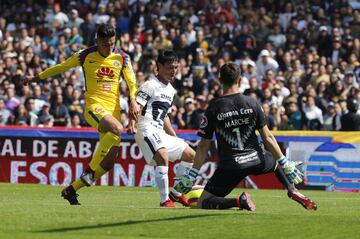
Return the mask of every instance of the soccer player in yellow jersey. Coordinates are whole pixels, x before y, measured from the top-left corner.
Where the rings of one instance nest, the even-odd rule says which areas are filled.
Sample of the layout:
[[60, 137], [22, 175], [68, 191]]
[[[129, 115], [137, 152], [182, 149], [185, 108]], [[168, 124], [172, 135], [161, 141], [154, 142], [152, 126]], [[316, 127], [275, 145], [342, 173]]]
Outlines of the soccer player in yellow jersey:
[[77, 195], [76, 191], [85, 186], [89, 186], [112, 168], [119, 151], [120, 137], [123, 127], [120, 121], [120, 106], [119, 102], [120, 98], [119, 85], [121, 74], [127, 82], [130, 92], [130, 104], [129, 117], [136, 119], [139, 111], [139, 108], [135, 100], [137, 89], [136, 81], [129, 56], [120, 50], [115, 49], [116, 32], [113, 27], [104, 24], [98, 27], [96, 39], [96, 45], [79, 51], [62, 63], [49, 68], [34, 77], [30, 76], [26, 77], [25, 84], [32, 81], [42, 80], [65, 71], [73, 67], [82, 66], [85, 78], [85, 110], [84, 117], [88, 123], [99, 131], [100, 135], [99, 145], [88, 167], [85, 169], [80, 178], [64, 189], [60, 194], [72, 205], [78, 205]]

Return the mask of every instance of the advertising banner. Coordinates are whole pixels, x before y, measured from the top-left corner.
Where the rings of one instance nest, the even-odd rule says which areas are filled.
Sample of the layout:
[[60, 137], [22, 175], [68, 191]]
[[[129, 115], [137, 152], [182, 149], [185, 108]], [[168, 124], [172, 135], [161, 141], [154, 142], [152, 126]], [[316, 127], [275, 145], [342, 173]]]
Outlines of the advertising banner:
[[[98, 145], [98, 134], [95, 130], [88, 128], [75, 129], [59, 128], [5, 127], [0, 127], [0, 182], [19, 183], [28, 183], [58, 185], [68, 185], [80, 176], [83, 170], [88, 164]], [[302, 131], [277, 131], [273, 134], [291, 159], [305, 162], [302, 167], [306, 177], [302, 186], [334, 191], [360, 191], [360, 141], [359, 134], [355, 132], [350, 133]], [[100, 179], [96, 185], [130, 186], [140, 187], [149, 186], [156, 186], [154, 166], [146, 164], [141, 151], [131, 135], [123, 134], [118, 157], [115, 163], [114, 169]], [[264, 175], [248, 177], [238, 186], [256, 188], [283, 188], [272, 173]], [[216, 145], [215, 140], [209, 157], [199, 172], [201, 176], [196, 183], [204, 185], [213, 174], [217, 166], [218, 157], [216, 151]], [[194, 131], [180, 131], [176, 133], [195, 149], [199, 139]], [[178, 162], [170, 163], [169, 172], [170, 186], [173, 182], [174, 172]]]
[[[56, 129], [7, 127], [0, 129], [0, 182], [48, 184], [53, 185], [69, 185], [74, 179], [79, 178], [83, 170], [89, 163], [93, 154], [98, 146], [98, 133], [91, 129], [80, 129], [72, 130], [61, 128]], [[118, 157], [112, 170], [101, 178], [96, 184], [101, 185], [126, 186], [136, 186], [140, 187], [149, 186], [156, 186], [155, 177], [154, 166], [146, 164], [141, 151], [131, 135], [123, 134]], [[212, 155], [203, 166], [201, 170], [201, 177], [197, 183], [204, 185], [216, 169], [216, 155]], [[197, 136], [193, 133], [183, 133], [179, 132], [179, 136], [184, 138], [191, 146], [196, 147]], [[169, 171], [170, 185], [173, 183], [174, 172], [178, 162], [170, 163]]]
[[289, 142], [289, 151], [290, 157], [294, 160], [303, 161], [304, 163], [302, 169], [306, 175], [306, 179], [304, 183], [307, 186], [319, 187], [328, 191], [359, 192], [360, 190], [360, 144], [317, 142]]

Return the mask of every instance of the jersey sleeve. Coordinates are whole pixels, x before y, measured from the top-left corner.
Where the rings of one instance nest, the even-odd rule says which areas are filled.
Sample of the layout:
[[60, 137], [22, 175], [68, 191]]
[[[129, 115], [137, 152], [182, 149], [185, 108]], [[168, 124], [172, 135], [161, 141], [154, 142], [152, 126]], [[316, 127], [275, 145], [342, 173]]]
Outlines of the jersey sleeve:
[[255, 110], [256, 112], [256, 129], [262, 129], [266, 124], [266, 120], [265, 115], [262, 108], [258, 102], [256, 102]]
[[72, 68], [80, 65], [80, 57], [79, 55], [81, 51], [78, 52], [74, 54], [63, 62], [63, 63], [55, 65], [45, 70], [39, 74], [39, 78], [41, 79], [45, 79], [52, 76], [59, 74]]
[[204, 114], [204, 115], [202, 118], [199, 129], [197, 133], [197, 135], [203, 138], [210, 139], [212, 139], [214, 131], [215, 131], [215, 124], [216, 120], [214, 114], [211, 109], [210, 107], [209, 107]]
[[135, 99], [138, 91], [138, 89], [136, 81], [135, 73], [134, 73], [130, 58], [130, 56], [126, 55], [123, 59], [123, 67], [122, 71], [123, 75], [124, 78], [127, 83], [130, 93], [130, 99]]
[[140, 105], [145, 106], [148, 101], [152, 96], [154, 92], [154, 90], [149, 83], [150, 82], [145, 82], [139, 89], [136, 98], [136, 100]]

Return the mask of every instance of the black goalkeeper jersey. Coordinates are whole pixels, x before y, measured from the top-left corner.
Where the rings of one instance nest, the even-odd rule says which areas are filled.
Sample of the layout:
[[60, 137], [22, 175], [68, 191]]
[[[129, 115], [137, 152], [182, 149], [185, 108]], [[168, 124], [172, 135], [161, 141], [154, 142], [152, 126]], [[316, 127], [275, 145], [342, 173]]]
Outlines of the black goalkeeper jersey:
[[253, 98], [244, 95], [240, 94], [236, 94], [219, 97], [211, 101], [203, 117], [198, 134], [201, 137], [208, 139], [212, 139], [214, 131], [216, 136], [218, 147], [218, 151], [220, 158], [220, 166], [234, 165], [234, 163], [241, 168], [249, 167], [259, 163], [263, 158], [263, 151], [260, 146], [255, 133], [255, 130], [263, 128], [266, 124], [265, 116], [258, 102]]

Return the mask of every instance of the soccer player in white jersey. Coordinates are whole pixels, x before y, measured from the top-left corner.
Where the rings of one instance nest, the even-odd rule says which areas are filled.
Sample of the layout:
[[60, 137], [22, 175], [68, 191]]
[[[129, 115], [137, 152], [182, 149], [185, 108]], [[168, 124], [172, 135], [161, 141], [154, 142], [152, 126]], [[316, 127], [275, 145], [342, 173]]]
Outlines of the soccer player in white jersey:
[[171, 84], [177, 74], [178, 68], [178, 58], [174, 51], [167, 50], [160, 52], [157, 61], [157, 67], [158, 73], [157, 78], [151, 79], [143, 84], [139, 89], [136, 99], [141, 108], [139, 117], [135, 128], [135, 121], [131, 120], [129, 128], [130, 133], [135, 133], [135, 140], [141, 149], [148, 164], [154, 161], [156, 165], [155, 172], [156, 182], [160, 192], [160, 206], [165, 207], [176, 207], [174, 202], [178, 202], [185, 206], [189, 206], [187, 199], [183, 194], [179, 193], [173, 188], [169, 194], [168, 167], [169, 161], [181, 160], [175, 172], [176, 176], [179, 177], [186, 174], [188, 170], [192, 167], [195, 155], [194, 150], [185, 142], [181, 139], [177, 137], [169, 119], [168, 114], [171, 110], [172, 101], [176, 91]]

